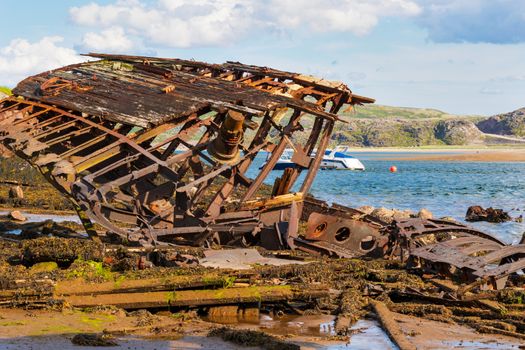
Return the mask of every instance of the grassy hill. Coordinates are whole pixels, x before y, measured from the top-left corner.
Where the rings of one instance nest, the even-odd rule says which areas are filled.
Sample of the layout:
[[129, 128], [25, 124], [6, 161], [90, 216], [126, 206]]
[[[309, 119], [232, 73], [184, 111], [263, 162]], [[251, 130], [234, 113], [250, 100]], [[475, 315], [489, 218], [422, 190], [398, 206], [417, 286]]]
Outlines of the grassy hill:
[[357, 106], [353, 109], [340, 112], [341, 118], [349, 123], [340, 123], [336, 124], [331, 143], [336, 144], [347, 144], [359, 147], [417, 147], [426, 146], [484, 144], [496, 142], [501, 143], [502, 139], [494, 140], [483, 133], [477, 126], [488, 118], [477, 115], [455, 115], [434, 109], [398, 107], [379, 105], [368, 105], [364, 106]]
[[0, 86], [0, 93], [8, 95], [12, 95], [12, 92], [10, 88], [4, 86]]
[[483, 116], [473, 115], [457, 115], [451, 114], [435, 109], [421, 108], [399, 107], [371, 104], [372, 105], [359, 106], [355, 106], [353, 110], [348, 111], [343, 109], [339, 114], [344, 117], [360, 119], [401, 119], [410, 120], [433, 119], [469, 118], [478, 119], [484, 118]]

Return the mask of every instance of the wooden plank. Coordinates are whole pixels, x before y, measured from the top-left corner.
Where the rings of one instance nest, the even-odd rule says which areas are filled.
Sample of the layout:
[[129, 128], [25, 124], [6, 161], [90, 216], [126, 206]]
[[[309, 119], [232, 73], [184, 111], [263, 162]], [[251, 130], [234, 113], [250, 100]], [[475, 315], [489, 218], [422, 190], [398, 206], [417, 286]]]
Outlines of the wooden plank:
[[283, 286], [253, 286], [241, 288], [224, 288], [212, 290], [185, 290], [169, 292], [165, 291], [138, 293], [115, 293], [91, 295], [76, 295], [66, 296], [62, 299], [71, 306], [84, 308], [91, 307], [112, 305], [116, 307], [127, 309], [132, 309], [162, 307], [174, 307], [216, 305], [222, 305], [244, 303], [277, 302], [292, 300], [311, 300], [317, 298], [330, 296], [328, 288], [317, 288], [301, 286], [293, 287], [286, 285]]

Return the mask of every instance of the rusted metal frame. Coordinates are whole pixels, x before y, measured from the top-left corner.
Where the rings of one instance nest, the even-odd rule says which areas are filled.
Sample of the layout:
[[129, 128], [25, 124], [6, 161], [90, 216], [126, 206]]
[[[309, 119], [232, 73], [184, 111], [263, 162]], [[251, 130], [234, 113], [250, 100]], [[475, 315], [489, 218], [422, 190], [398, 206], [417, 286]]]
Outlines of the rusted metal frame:
[[312, 107], [308, 107], [301, 105], [295, 104], [293, 100], [286, 104], [287, 107], [292, 108], [311, 115], [335, 122], [335, 121], [344, 122], [344, 121], [338, 118], [337, 115], [329, 112], [325, 112], [319, 109], [318, 110], [319, 106], [315, 105], [312, 105]]
[[241, 73], [239, 74], [241, 77], [241, 78], [235, 80], [235, 82], [239, 83], [248, 84], [250, 83], [247, 81], [253, 81], [257, 79], [261, 79], [265, 77], [264, 76], [258, 75], [254, 75], [250, 73], [245, 77], [243, 77], [241, 76], [246, 72], [242, 71], [237, 71]]
[[[88, 198], [91, 200], [103, 200], [103, 199], [107, 192], [111, 191], [114, 187], [121, 186], [130, 182], [135, 181], [139, 179], [152, 173], [158, 172], [160, 165], [156, 163], [154, 163], [147, 167], [137, 170], [111, 181], [104, 184], [99, 187]], [[94, 187], [94, 185], [91, 179], [84, 177], [81, 181], [87, 183]]]
[[193, 135], [196, 130], [202, 126], [205, 126], [210, 123], [209, 119], [202, 120], [197, 117], [186, 122], [181, 129], [181, 130], [174, 135], [156, 144], [147, 150], [151, 152], [157, 150], [163, 146], [169, 144], [167, 148], [163, 151], [160, 157], [162, 160], [166, 160], [166, 158], [176, 150], [180, 144], [179, 140], [189, 136]]
[[[225, 116], [227, 112], [219, 112], [207, 126], [206, 124], [206, 130], [200, 138], [197, 143], [198, 146], [203, 144], [207, 145], [212, 131], [217, 131], [218, 129], [217, 125]], [[190, 160], [195, 157], [199, 157], [205, 160], [214, 167], [216, 162], [205, 154], [204, 155], [203, 150], [197, 152], [184, 160], [180, 166], [177, 170], [179, 174], [180, 178], [183, 178], [191, 167]], [[190, 149], [194, 148], [194, 146], [190, 144], [183, 139], [179, 139], [179, 143]]]
[[[90, 168], [116, 155], [121, 152], [120, 146], [127, 144], [126, 140], [120, 138], [111, 144], [94, 152], [91, 154], [73, 162], [73, 164], [78, 171], [82, 171]], [[160, 134], [176, 127], [176, 124], [167, 123], [153, 129], [147, 130], [133, 138], [137, 146], [141, 143], [154, 138]], [[154, 157], [151, 153], [139, 146], [147, 153]], [[151, 160], [156, 161], [148, 157], [146, 157]], [[140, 154], [145, 155], [141, 151]], [[159, 158], [159, 162], [162, 162]], [[126, 138], [130, 140], [132, 139]]]
[[[27, 122], [32, 119], [37, 117], [47, 112], [52, 111], [52, 108], [50, 107], [47, 108], [42, 110], [34, 113], [30, 114], [22, 119], [14, 122], [13, 125], [16, 125]], [[38, 125], [33, 125], [33, 127], [39, 125], [37, 124]]]
[[340, 93], [336, 92], [337, 93], [328, 94], [324, 94], [326, 95], [317, 100], [316, 104], [320, 105], [324, 105], [327, 101], [328, 102], [332, 100], [336, 97], [340, 95]]
[[27, 112], [29, 114], [33, 113], [34, 106], [29, 104], [25, 104], [25, 107], [24, 107], [20, 109], [17, 110], [20, 112], [25, 113]]
[[[99, 193], [103, 195], [113, 187], [118, 187], [125, 184], [129, 183], [131, 181], [137, 180], [152, 173], [159, 171], [159, 164], [155, 163], [151, 165], [116, 179], [109, 182], [101, 186], [97, 191]], [[183, 153], [175, 155], [171, 158], [168, 158], [165, 163], [169, 166], [170, 165], [181, 161], [196, 154], [206, 148], [207, 144], [200, 144], [189, 150]], [[91, 179], [87, 176], [83, 178], [88, 180], [88, 184]]]
[[135, 206], [131, 208], [124, 209], [116, 207], [108, 203], [101, 202], [100, 205], [97, 202], [95, 205], [99, 206], [100, 212], [107, 220], [111, 221], [115, 221], [127, 224], [136, 225], [147, 222], [144, 212], [139, 209], [142, 209]]
[[268, 76], [265, 77], [259, 80], [252, 81], [251, 83], [250, 83], [245, 84], [253, 87], [256, 87], [262, 84], [268, 83], [269, 82], [274, 81], [275, 78]]
[[[33, 106], [25, 104], [25, 107], [15, 109], [20, 114], [28, 113], [28, 114], [32, 113]], [[31, 110], [31, 112], [27, 112], [30, 110]], [[6, 111], [10, 109], [8, 107], [8, 109]], [[24, 104], [21, 105], [24, 106]], [[4, 113], [2, 112], [0, 112], [0, 113]]]
[[32, 135], [33, 138], [37, 140], [48, 136], [72, 127], [75, 127], [78, 122], [77, 120], [71, 120], [71, 121], [64, 123], [62, 123], [49, 129], [44, 130], [36, 133]]
[[[66, 116], [87, 124], [108, 134], [118, 139], [127, 144], [136, 151], [142, 154], [153, 161], [159, 163], [162, 167], [166, 167], [165, 162], [155, 157], [148, 152], [132, 140], [121, 134], [98, 124], [83, 117], [64, 111], [62, 113]], [[31, 104], [45, 108], [49, 106], [47, 105], [32, 101], [30, 101]]]
[[[130, 232], [115, 225], [102, 214], [100, 210], [101, 204], [99, 203], [94, 203], [93, 207], [83, 208], [82, 209], [90, 219], [100, 224], [107, 229], [111, 230], [111, 232], [116, 234], [123, 238], [125, 238], [130, 241], [135, 242], [139, 241], [139, 232]], [[136, 220], [138, 218], [135, 216]]]
[[109, 165], [90, 174], [85, 176], [84, 177], [85, 180], [90, 182], [94, 182], [95, 179], [109, 172], [111, 172], [126, 164], [130, 166], [131, 162], [136, 161], [142, 155], [137, 153], [125, 157]]
[[265, 88], [261, 90], [266, 91], [264, 90], [272, 91], [276, 91], [276, 89], [283, 89], [288, 90], [289, 88], [290, 87], [286, 84], [278, 80], [275, 80], [271, 79], [271, 80], [263, 82]]
[[[112, 136], [116, 137], [123, 143], [128, 145], [154, 162], [158, 164], [162, 167], [165, 172], [171, 176], [176, 176], [176, 173], [172, 170], [169, 167], [165, 162], [152, 155], [130, 139], [118, 133], [103, 126], [97, 124], [85, 118], [77, 116], [73, 114], [64, 111], [63, 115], [64, 114], [67, 116], [94, 127]], [[42, 106], [47, 106], [42, 104], [34, 102], [31, 102], [32, 104]]]
[[123, 139], [118, 139], [110, 144], [102, 148], [98, 149], [92, 153], [75, 160], [72, 163], [73, 165], [79, 173], [92, 167], [118, 154], [122, 151], [119, 147], [126, 143]]
[[[195, 245], [203, 244], [201, 242], [214, 232], [227, 232], [233, 236], [242, 235], [253, 231], [259, 224], [257, 220], [253, 219], [241, 221], [235, 220], [231, 222], [226, 221], [218, 223], [210, 223], [205, 226], [188, 226], [176, 227], [169, 229], [152, 229], [148, 231], [155, 240], [161, 238], [174, 237], [190, 235], [191, 236], [184, 239], [188, 244]], [[208, 233], [204, 236], [196, 239], [195, 234]], [[239, 238], [237, 237], [233, 239]]]
[[[206, 226], [185, 226], [183, 227], [175, 227], [171, 229], [153, 229], [149, 230], [149, 232], [153, 238], [153, 239], [157, 240], [161, 237], [174, 236], [181, 236], [191, 234], [195, 234], [209, 232], [211, 229]], [[190, 243], [194, 241], [194, 237], [192, 235]]]
[[2, 113], [21, 104], [22, 102], [23, 101], [19, 101], [12, 97], [10, 97], [2, 101], [3, 105], [4, 104], [7, 102], [14, 102], [14, 104], [7, 107], [4, 107], [0, 109], [0, 113]]
[[[87, 176], [87, 178], [90, 180], [96, 179], [95, 178], [115, 169], [120, 166], [124, 165], [133, 161], [137, 160], [143, 154], [138, 153], [125, 157], [106, 167], [98, 170]], [[140, 135], [136, 136], [137, 143], [141, 143], [153, 139], [164, 132], [168, 131], [175, 127], [177, 127], [172, 124], [164, 126], [160, 126], [156, 128], [146, 131]], [[101, 155], [102, 158], [104, 154], [109, 157], [105, 158], [108, 159], [121, 152], [120, 150], [115, 150], [115, 145], [123, 145], [117, 141], [97, 151], [92, 155], [88, 157], [91, 158], [96, 156]], [[146, 152], [151, 152], [158, 148], [162, 146], [162, 144], [161, 145], [149, 147]], [[75, 162], [74, 165], [80, 164], [81, 163]]]
[[357, 254], [355, 252], [348, 249], [342, 246], [334, 244], [324, 241], [313, 241], [307, 240], [300, 238], [296, 237], [292, 238], [294, 247], [297, 249], [311, 254], [320, 256], [321, 255], [327, 256], [333, 258], [355, 258]]
[[[203, 167], [199, 157], [201, 157], [214, 166], [217, 164], [210, 158], [203, 154], [201, 151], [199, 154], [186, 159], [179, 169], [182, 178], [191, 167], [194, 177], [199, 178], [204, 175], [202, 172]], [[226, 117], [227, 112], [225, 113], [218, 113], [210, 122], [206, 127], [206, 130], [198, 142], [198, 144], [204, 143], [208, 143], [212, 132], [214, 131], [218, 133], [218, 123]], [[209, 179], [200, 183], [196, 192], [190, 200], [188, 206], [193, 207], [194, 203], [198, 202], [205, 191], [214, 181], [215, 177], [210, 177]], [[219, 175], [224, 176], [224, 172]], [[181, 143], [185, 141], [182, 139]]]
[[186, 137], [194, 135], [200, 127], [205, 126], [209, 126], [213, 122], [210, 118], [202, 120], [203, 119], [196, 118], [186, 123], [177, 134], [163, 141], [157, 145], [155, 145], [155, 149], [169, 143], [169, 145], [162, 153], [160, 157], [161, 159], [166, 160], [179, 146]]
[[[320, 117], [316, 117], [309, 137], [303, 149], [307, 156], [310, 156], [314, 149], [322, 129], [324, 119]], [[292, 188], [295, 183], [302, 172], [303, 171], [302, 167], [295, 167], [293, 173], [290, 177], [290, 188]]]
[[77, 153], [102, 141], [107, 138], [108, 138], [108, 135], [104, 134], [97, 136], [96, 137], [76, 146], [75, 147], [60, 154], [58, 156], [62, 158], [66, 158], [71, 156]]
[[93, 128], [91, 126], [87, 126], [87, 127], [80, 129], [72, 131], [66, 134], [50, 140], [46, 140], [45, 143], [49, 146], [62, 142], [75, 137], [83, 135], [90, 132]]
[[480, 231], [475, 230], [470, 228], [466, 226], [463, 227], [459, 226], [452, 226], [450, 227], [442, 227], [431, 229], [425, 229], [424, 231], [411, 233], [407, 236], [404, 237], [409, 238], [413, 238], [422, 235], [451, 232], [461, 233], [477, 235], [477, 236], [491, 240], [500, 244], [505, 245], [496, 238], [489, 235]]
[[511, 257], [517, 254], [525, 254], [525, 245], [514, 245], [510, 246], [506, 246], [498, 250], [488, 254], [482, 257], [487, 264], [491, 263], [507, 258]]
[[40, 121], [33, 125], [28, 125], [24, 127], [20, 130], [25, 132], [32, 131], [36, 131], [34, 132], [41, 131], [47, 131], [42, 129], [43, 128], [48, 126], [56, 122], [61, 121], [59, 120], [65, 116], [65, 115], [57, 111], [51, 110], [55, 113], [59, 113], [58, 114], [42, 121]]
[[[123, 139], [118, 139], [103, 147], [96, 150], [92, 153], [74, 161], [73, 164], [77, 169], [80, 172], [98, 164], [103, 161], [108, 159], [122, 151], [119, 147], [126, 143]], [[135, 134], [134, 137], [138, 137]]]
[[[197, 203], [198, 203], [207, 190], [212, 184], [215, 181], [216, 177], [212, 177], [205, 181], [201, 182], [198, 187], [194, 194], [190, 199], [188, 207], [192, 209], [194, 208], [196, 202]], [[233, 169], [231, 169], [232, 173], [236, 171], [234, 167]], [[219, 175], [224, 176], [225, 176], [224, 172]]]
[[221, 73], [217, 76], [216, 76], [217, 78], [230, 81], [228, 79], [229, 77], [233, 77], [233, 79], [231, 81], [234, 81], [235, 79], [236, 73], [233, 71], [227, 71], [222, 73]]
[[265, 147], [269, 142], [268, 141], [252, 149], [241, 157], [241, 158], [236, 164], [232, 165], [224, 165], [215, 170], [214, 170], [203, 176], [181, 187], [177, 187], [176, 192], [185, 192], [189, 190], [196, 185], [200, 183], [208, 180], [208, 179], [216, 177], [229, 170], [233, 166], [237, 165], [243, 160], [252, 155], [257, 153], [261, 149]]
[[483, 267], [473, 272], [474, 275], [482, 278], [487, 277], [491, 277], [496, 279], [500, 279], [518, 271], [525, 269], [525, 259], [521, 259], [514, 262], [504, 264], [492, 269], [492, 268]]
[[[217, 216], [220, 212], [220, 208], [226, 199], [230, 196], [235, 184], [235, 175], [233, 173], [232, 175], [216, 194], [206, 210], [206, 216]], [[248, 149], [252, 149], [262, 143], [267, 136], [271, 128], [270, 116], [267, 112], [262, 122]], [[249, 168], [255, 156], [253, 156], [242, 161], [237, 167], [237, 174], [244, 174]]]
[[307, 87], [313, 87], [318, 90], [324, 92], [329, 93], [342, 92], [348, 89], [343, 85], [340, 87], [331, 87], [324, 85], [318, 84], [314, 81], [305, 80], [300, 78], [300, 75], [293, 73], [267, 69], [259, 67], [256, 68], [240, 64], [228, 62], [222, 67], [238, 67], [236, 68], [252, 74], [259, 75], [264, 74], [275, 78], [279, 78], [289, 80], [296, 84]]
[[[407, 219], [396, 223], [398, 230], [395, 234], [399, 239], [403, 239], [407, 242], [420, 235], [421, 235], [451, 232], [474, 235], [486, 239], [493, 241], [503, 246], [505, 243], [494, 237], [485, 233], [464, 225], [444, 220], [432, 219], [428, 220], [416, 219]], [[428, 228], [425, 226], [431, 226], [434, 228]], [[412, 228], [414, 229], [407, 230], [407, 228]]]
[[461, 248], [461, 252], [464, 254], [469, 255], [476, 253], [485, 252], [492, 252], [501, 249], [501, 246], [491, 241], [484, 241], [486, 242], [482, 243], [473, 244], [469, 246]]
[[[86, 181], [92, 181], [96, 178], [123, 165], [128, 164], [140, 158], [141, 154], [134, 154], [118, 161], [111, 165], [96, 172], [85, 177]], [[209, 120], [201, 120], [194, 118], [187, 123], [188, 127], [184, 131], [184, 133], [180, 132], [176, 135], [176, 138], [183, 141], [181, 137], [186, 137], [192, 134], [188, 134], [188, 132], [196, 128], [209, 123]], [[170, 142], [169, 140], [164, 140], [164, 141], [151, 147], [147, 149], [150, 153], [160, 147], [164, 144]], [[181, 179], [180, 171], [175, 172], [180, 175], [174, 178], [173, 175], [170, 179], [170, 174], [167, 175], [171, 182], [175, 182]]]
[[[95, 137], [66, 151], [57, 156], [64, 158], [69, 157], [77, 153], [98, 143], [110, 138], [112, 136], [103, 133]], [[128, 130], [132, 126], [126, 126], [123, 124], [118, 124], [113, 128], [115, 131], [123, 129], [123, 134], [126, 134]]]
[[330, 136], [332, 133], [334, 125], [334, 121], [327, 121], [317, 150], [316, 155], [310, 165], [309, 170], [301, 187], [300, 192], [304, 193], [308, 193], [318, 171], [328, 145]]
[[177, 149], [181, 142], [185, 138], [194, 134], [200, 127], [208, 125], [211, 121], [207, 119], [203, 120], [195, 119], [185, 124], [181, 130], [177, 134], [170, 137], [155, 145], [148, 149], [149, 152], [157, 150], [168, 143], [170, 145], [164, 150], [160, 156], [161, 159], [165, 160]]
[[458, 247], [469, 244], [476, 244], [485, 243], [487, 240], [481, 237], [468, 235], [469, 236], [451, 239], [443, 242], [442, 243], [448, 246]]
[[[332, 105], [330, 109], [330, 113], [337, 115], [337, 114], [342, 106], [343, 106], [346, 99], [344, 98], [348, 96], [348, 92], [343, 92], [345, 93], [340, 93], [340, 94], [331, 99]], [[328, 101], [324, 102], [327, 103]]]
[[[286, 129], [290, 127], [296, 123], [299, 118], [300, 114], [299, 110], [294, 110], [294, 113], [285, 129], [281, 131], [281, 139], [278, 145], [272, 152], [272, 154], [265, 165], [244, 195], [241, 200], [241, 203], [251, 199], [260, 187], [268, 175], [273, 169], [276, 164], [289, 143], [289, 138], [288, 140], [287, 135]], [[275, 123], [272, 118], [268, 118], [268, 120], [275, 128]]]
[[[206, 161], [213, 166], [217, 164], [213, 159], [204, 153], [204, 150], [199, 150], [194, 156], [198, 156]], [[202, 137], [198, 144], [199, 144], [203, 143], [207, 145], [209, 135], [205, 133]], [[188, 148], [196, 147], [183, 140], [180, 140], [180, 143]]]
[[468, 235], [469, 236], [452, 239], [444, 242], [442, 244], [453, 247], [457, 247], [462, 253], [466, 255], [470, 255], [474, 253], [486, 251], [492, 251], [500, 249], [503, 246], [500, 244], [486, 239], [481, 237]]
[[[311, 153], [315, 147], [315, 145], [319, 136], [323, 122], [323, 118], [317, 117], [314, 123], [314, 127], [310, 133], [310, 135], [306, 145], [301, 149], [307, 157], [310, 157]], [[291, 170], [291, 173], [288, 178], [287, 183], [287, 188], [292, 189], [294, 185], [303, 170], [303, 166], [297, 166]], [[316, 128], [317, 120], [321, 121], [320, 122], [320, 126]], [[310, 161], [307, 168], [310, 168], [312, 162]], [[311, 147], [308, 147], [308, 142], [311, 142]], [[293, 162], [293, 157], [292, 160]]]
[[248, 189], [240, 201], [241, 203], [251, 199], [260, 187], [268, 175], [272, 170], [286, 148], [288, 144], [288, 140], [283, 137], [273, 151], [271, 155], [263, 169], [259, 173], [252, 184]]

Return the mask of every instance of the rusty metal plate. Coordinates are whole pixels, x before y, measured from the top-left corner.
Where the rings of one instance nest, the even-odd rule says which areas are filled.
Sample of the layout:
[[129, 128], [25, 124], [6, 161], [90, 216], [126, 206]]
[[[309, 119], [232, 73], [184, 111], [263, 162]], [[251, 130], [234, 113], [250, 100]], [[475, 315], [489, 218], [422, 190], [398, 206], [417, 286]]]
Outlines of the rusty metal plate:
[[356, 255], [365, 255], [375, 250], [378, 246], [378, 240], [382, 235], [377, 225], [356, 219], [351, 219], [333, 215], [328, 215], [315, 212], [311, 214], [307, 224], [307, 229], [304, 238], [309, 241], [319, 241], [326, 242], [332, 245], [339, 246], [351, 251]]

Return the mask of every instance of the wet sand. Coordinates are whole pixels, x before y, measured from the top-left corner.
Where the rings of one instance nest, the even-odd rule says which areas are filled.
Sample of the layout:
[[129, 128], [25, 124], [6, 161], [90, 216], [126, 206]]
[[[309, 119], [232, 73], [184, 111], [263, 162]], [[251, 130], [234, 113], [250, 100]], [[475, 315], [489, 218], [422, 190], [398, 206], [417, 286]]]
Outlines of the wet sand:
[[437, 148], [433, 149], [419, 148], [375, 148], [371, 149], [357, 149], [351, 150], [357, 158], [360, 153], [372, 153], [376, 152], [387, 153], [395, 153], [395, 155], [384, 159], [378, 158], [378, 160], [407, 160], [430, 161], [454, 161], [477, 162], [525, 162], [525, 148], [506, 149], [490, 148], [472, 149], [474, 148]]
[[396, 160], [405, 160], [428, 161], [453, 161], [476, 162], [525, 162], [525, 150], [500, 151], [488, 150], [482, 150], [480, 151], [468, 151], [464, 153], [446, 154], [434, 155], [436, 154], [416, 154], [409, 157], [405, 157], [393, 158]]
[[[118, 345], [111, 349], [119, 349], [242, 349], [246, 347], [226, 342], [219, 338], [206, 336], [207, 332], [218, 325], [196, 319], [184, 321], [165, 315], [154, 315], [154, 326], [150, 322], [150, 327], [137, 326], [141, 320], [141, 316], [130, 316], [119, 310], [108, 310], [89, 313], [71, 310], [67, 311], [5, 309], [0, 309], [0, 350], [57, 348], [64, 349], [97, 349], [90, 346], [76, 346], [71, 343], [71, 339], [77, 333], [95, 333], [106, 332], [115, 335]], [[330, 339], [330, 316], [312, 316], [278, 321], [273, 325], [263, 322], [256, 324], [232, 324], [228, 326], [240, 329], [264, 330], [298, 345], [305, 350], [315, 350], [320, 349], [331, 350], [396, 349], [375, 320], [361, 320], [352, 327], [353, 333], [344, 341]], [[418, 349], [446, 349], [450, 348], [473, 349], [520, 349], [520, 340], [499, 335], [480, 334], [467, 327], [428, 320], [399, 314], [394, 314], [403, 332]], [[276, 330], [273, 326], [280, 325]], [[255, 350], [261, 348], [249, 347]]]

